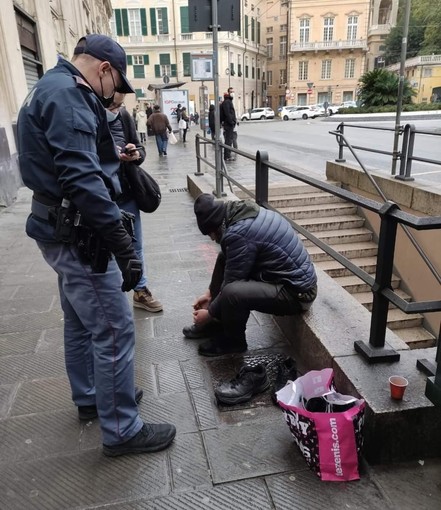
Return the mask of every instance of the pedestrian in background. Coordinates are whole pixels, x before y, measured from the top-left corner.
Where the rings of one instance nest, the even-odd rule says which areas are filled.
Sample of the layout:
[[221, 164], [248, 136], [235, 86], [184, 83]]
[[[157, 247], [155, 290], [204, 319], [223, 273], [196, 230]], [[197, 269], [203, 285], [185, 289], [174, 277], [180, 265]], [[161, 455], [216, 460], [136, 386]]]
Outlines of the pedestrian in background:
[[153, 109], [153, 114], [149, 118], [147, 122], [148, 126], [150, 126], [155, 136], [159, 156], [167, 156], [167, 152], [168, 138], [167, 131], [171, 133], [172, 129], [168, 119], [167, 115], [161, 113], [159, 105], [155, 105]]
[[[131, 237], [122, 223], [121, 211], [114, 200], [121, 190], [117, 173], [120, 161], [108, 124], [105, 109], [112, 103], [115, 92], [135, 93], [126, 76], [126, 55], [122, 47], [111, 38], [100, 34], [89, 34], [79, 40], [71, 63], [60, 57], [55, 68], [46, 72], [29, 93], [19, 112], [17, 128], [19, 163], [23, 182], [33, 191], [32, 212], [26, 223], [26, 233], [36, 241], [46, 261], [57, 273], [61, 305], [64, 313], [64, 349], [66, 369], [79, 418], [86, 421], [99, 417], [103, 440], [103, 453], [108, 456], [157, 451], [168, 447], [177, 432], [174, 426], [143, 423], [136, 406], [142, 397], [142, 390], [134, 388], [134, 355], [135, 335], [132, 311], [123, 292], [135, 288], [142, 274], [142, 266], [134, 250]], [[96, 242], [103, 247], [99, 250], [89, 250]], [[95, 256], [105, 253], [98, 264]], [[87, 243], [81, 244], [86, 236]]]
[[133, 245], [136, 252], [143, 265], [143, 273], [141, 278], [134, 289], [133, 302], [134, 307], [141, 308], [147, 311], [155, 313], [163, 310], [163, 306], [158, 300], [154, 298], [147, 285], [147, 277], [145, 260], [143, 248], [143, 238], [140, 211], [135, 199], [128, 180], [126, 176], [126, 168], [130, 165], [140, 165], [144, 162], [146, 154], [144, 147], [140, 146], [140, 142], [132, 119], [123, 105], [125, 95], [115, 92], [113, 103], [108, 107], [107, 116], [109, 127], [116, 145], [119, 150], [120, 160], [120, 166], [118, 174], [122, 191], [117, 200], [119, 207], [123, 210], [133, 214], [135, 218], [134, 225], [134, 236]]
[[[224, 130], [224, 141], [225, 145], [232, 146], [233, 142], [234, 135], [233, 134], [235, 125], [237, 120], [235, 110], [233, 104], [233, 93], [230, 87], [228, 92], [224, 94], [224, 99], [220, 106], [220, 120]], [[234, 159], [231, 155], [231, 150], [226, 148], [224, 150], [224, 161], [234, 161]]]
[[182, 139], [183, 143], [186, 143], [186, 137], [189, 125], [190, 120], [187, 114], [187, 112], [186, 107], [182, 107], [181, 112], [181, 117], [178, 125], [180, 130], [182, 134]]
[[214, 140], [215, 138], [215, 105], [211, 104], [209, 107], [208, 118], [209, 127], [211, 135], [211, 139]]
[[141, 109], [140, 109], [137, 114], [136, 118], [137, 122], [137, 130], [139, 134], [141, 143], [145, 143], [146, 142], [147, 132], [147, 115], [145, 111]]

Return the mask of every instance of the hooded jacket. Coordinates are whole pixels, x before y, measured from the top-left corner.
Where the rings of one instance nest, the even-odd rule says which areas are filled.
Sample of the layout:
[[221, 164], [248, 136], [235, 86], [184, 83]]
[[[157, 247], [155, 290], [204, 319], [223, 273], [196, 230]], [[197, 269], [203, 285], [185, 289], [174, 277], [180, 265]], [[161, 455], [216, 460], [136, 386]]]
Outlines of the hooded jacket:
[[[224, 274], [223, 286], [235, 281], [246, 281], [251, 280], [275, 283], [282, 283], [290, 286], [297, 292], [306, 292], [316, 285], [317, 278], [313, 264], [302, 242], [288, 221], [282, 216], [276, 212], [264, 209], [249, 201], [228, 202], [225, 223], [225, 231], [221, 241], [221, 249], [226, 258]], [[220, 317], [218, 297], [210, 303], [209, 312], [212, 317]]]

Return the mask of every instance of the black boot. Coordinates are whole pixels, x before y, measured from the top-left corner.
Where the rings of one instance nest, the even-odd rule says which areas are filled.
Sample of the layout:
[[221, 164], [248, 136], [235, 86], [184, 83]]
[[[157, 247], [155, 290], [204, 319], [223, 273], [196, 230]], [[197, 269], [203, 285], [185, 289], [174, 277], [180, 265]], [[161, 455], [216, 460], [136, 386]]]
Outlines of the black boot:
[[232, 405], [249, 401], [253, 395], [263, 392], [269, 387], [269, 382], [265, 368], [263, 365], [258, 365], [253, 367], [247, 366], [243, 366], [236, 377], [229, 382], [221, 384], [215, 391], [215, 395], [218, 401], [224, 404]]
[[193, 339], [208, 338], [218, 332], [222, 332], [222, 326], [220, 322], [212, 320], [212, 321], [206, 323], [201, 325], [195, 324], [188, 326], [184, 327], [182, 332], [185, 337], [189, 339]]
[[247, 344], [245, 340], [236, 342], [228, 341], [221, 336], [217, 336], [219, 337], [213, 338], [199, 346], [198, 351], [199, 355], [210, 357], [221, 356], [225, 354], [242, 353], [247, 350]]
[[291, 357], [287, 357], [287, 358], [278, 363], [277, 368], [276, 376], [271, 390], [271, 397], [273, 402], [277, 405], [277, 399], [276, 392], [283, 388], [287, 383], [289, 381], [295, 381], [298, 375], [297, 372], [297, 368], [295, 360]]

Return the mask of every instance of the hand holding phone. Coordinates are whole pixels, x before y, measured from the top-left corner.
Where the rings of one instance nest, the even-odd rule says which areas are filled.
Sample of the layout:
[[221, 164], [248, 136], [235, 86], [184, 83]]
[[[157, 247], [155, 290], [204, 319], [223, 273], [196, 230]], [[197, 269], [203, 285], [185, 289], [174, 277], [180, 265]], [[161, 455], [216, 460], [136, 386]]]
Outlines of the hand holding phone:
[[129, 155], [133, 155], [137, 150], [144, 148], [141, 146], [134, 146], [136, 147], [131, 147], [129, 148], [125, 147], [122, 151], [122, 153]]

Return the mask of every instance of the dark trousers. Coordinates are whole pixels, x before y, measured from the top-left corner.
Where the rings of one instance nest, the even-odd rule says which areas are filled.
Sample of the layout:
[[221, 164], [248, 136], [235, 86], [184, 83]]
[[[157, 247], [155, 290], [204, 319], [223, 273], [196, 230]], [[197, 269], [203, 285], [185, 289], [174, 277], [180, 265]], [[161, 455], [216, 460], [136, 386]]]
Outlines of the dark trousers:
[[[303, 308], [297, 293], [287, 285], [280, 283], [269, 283], [251, 280], [247, 281], [237, 281], [229, 283], [221, 289], [224, 275], [225, 257], [221, 251], [217, 258], [210, 285], [210, 290], [212, 297], [212, 305], [210, 311], [216, 319], [220, 320], [223, 327], [224, 341], [234, 343], [246, 343], [245, 333], [247, 321], [252, 310], [275, 315], [292, 315], [302, 312]], [[313, 296], [315, 298], [316, 290]]]
[[[224, 141], [225, 145], [233, 146], [233, 141], [234, 135], [233, 126], [224, 125]], [[225, 148], [224, 151], [224, 159], [227, 159], [231, 157], [231, 152], [230, 150]]]

